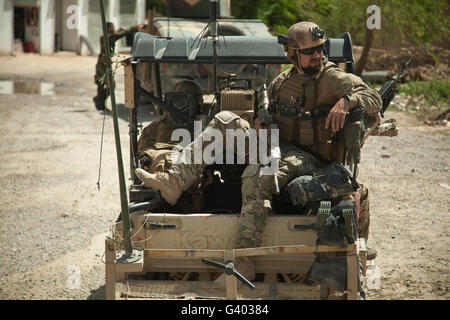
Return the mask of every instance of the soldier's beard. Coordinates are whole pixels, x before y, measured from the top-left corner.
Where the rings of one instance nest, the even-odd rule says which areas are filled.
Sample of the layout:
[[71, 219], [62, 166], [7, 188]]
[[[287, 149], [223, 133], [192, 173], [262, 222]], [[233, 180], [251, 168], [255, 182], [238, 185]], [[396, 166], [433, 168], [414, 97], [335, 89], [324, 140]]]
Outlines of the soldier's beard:
[[[307, 67], [303, 67], [299, 60], [299, 64], [303, 72], [307, 75], [312, 76], [316, 74], [320, 71], [322, 62], [321, 64], [322, 59], [320, 57], [318, 58], [311, 59]], [[318, 64], [316, 65], [314, 67], [313, 62], [315, 62]], [[312, 64], [313, 66], [311, 66]]]
[[300, 65], [301, 68], [304, 73], [310, 76], [314, 75], [320, 71], [321, 65], [321, 64], [316, 65], [318, 66], [312, 67], [304, 67]]

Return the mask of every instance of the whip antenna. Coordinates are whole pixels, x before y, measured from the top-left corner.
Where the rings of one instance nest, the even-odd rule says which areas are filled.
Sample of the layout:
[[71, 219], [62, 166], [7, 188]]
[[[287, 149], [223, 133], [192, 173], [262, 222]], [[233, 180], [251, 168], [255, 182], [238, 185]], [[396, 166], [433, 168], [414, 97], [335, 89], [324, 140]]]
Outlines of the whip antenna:
[[115, 140], [119, 178], [119, 182], [121, 202], [121, 214], [123, 226], [124, 253], [123, 251], [116, 255], [116, 262], [129, 263], [142, 259], [142, 252], [138, 250], [134, 250], [131, 235], [131, 229], [128, 204], [128, 200], [126, 190], [126, 185], [124, 172], [122, 155], [117, 112], [113, 82], [113, 77], [111, 65], [111, 49], [108, 36], [106, 24], [104, 4], [104, 0], [99, 0], [103, 32], [103, 37], [107, 68], [107, 77], [108, 89], [110, 93], [114, 128]]

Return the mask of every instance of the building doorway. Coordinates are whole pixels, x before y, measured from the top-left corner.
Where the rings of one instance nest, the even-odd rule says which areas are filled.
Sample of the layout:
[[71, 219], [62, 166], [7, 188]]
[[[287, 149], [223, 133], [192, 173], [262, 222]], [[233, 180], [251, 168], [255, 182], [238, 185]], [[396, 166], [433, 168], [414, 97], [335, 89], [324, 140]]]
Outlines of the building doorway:
[[22, 45], [25, 41], [25, 8], [21, 7], [14, 7], [14, 39], [17, 40], [21, 40]]
[[27, 52], [39, 52], [40, 48], [40, 34], [39, 7], [35, 6], [14, 6], [14, 51]]
[[39, 7], [25, 7], [25, 33], [24, 52], [40, 52], [40, 34]]

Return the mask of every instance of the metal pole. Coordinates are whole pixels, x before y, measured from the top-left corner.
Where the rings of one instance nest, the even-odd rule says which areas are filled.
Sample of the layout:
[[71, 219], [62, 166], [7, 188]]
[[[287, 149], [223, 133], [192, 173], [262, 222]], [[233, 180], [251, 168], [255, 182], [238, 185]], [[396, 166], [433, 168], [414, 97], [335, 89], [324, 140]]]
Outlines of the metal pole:
[[217, 90], [217, 47], [216, 49], [218, 38], [217, 22], [218, 16], [218, 1], [216, 0], [211, 0], [210, 3], [210, 36], [212, 37], [213, 47], [213, 83], [214, 91], [216, 94]]
[[114, 129], [119, 176], [119, 180], [121, 201], [121, 213], [123, 225], [123, 234], [125, 253], [124, 257], [131, 257], [133, 250], [133, 245], [131, 239], [131, 230], [129, 213], [128, 208], [128, 201], [127, 197], [123, 163], [118, 122], [116, 101], [115, 100], [115, 95], [113, 85], [113, 78], [111, 64], [111, 58], [110, 45], [107, 30], [105, 17], [104, 0], [99, 0], [103, 31], [103, 37], [105, 52], [107, 63], [107, 77], [108, 89], [110, 92]]
[[[160, 64], [156, 62], [153, 62], [152, 65], [153, 86], [155, 96], [158, 98], [162, 100], [163, 99], [162, 94], [161, 80], [160, 71]], [[155, 108], [159, 116], [163, 114], [163, 111], [159, 106], [155, 105]]]

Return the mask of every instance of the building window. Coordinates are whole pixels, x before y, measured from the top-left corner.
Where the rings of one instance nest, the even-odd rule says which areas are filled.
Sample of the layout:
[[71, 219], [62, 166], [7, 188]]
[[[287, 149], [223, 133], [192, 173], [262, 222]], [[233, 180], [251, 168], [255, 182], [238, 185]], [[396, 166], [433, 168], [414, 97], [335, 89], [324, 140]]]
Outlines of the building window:
[[[89, 13], [100, 13], [100, 5], [98, 0], [89, 0]], [[105, 14], [108, 15], [109, 9], [108, 11], [109, 4], [109, 0], [105, 0], [107, 1], [104, 1], [105, 10]]]
[[120, 14], [134, 14], [136, 10], [136, 0], [120, 0]]

